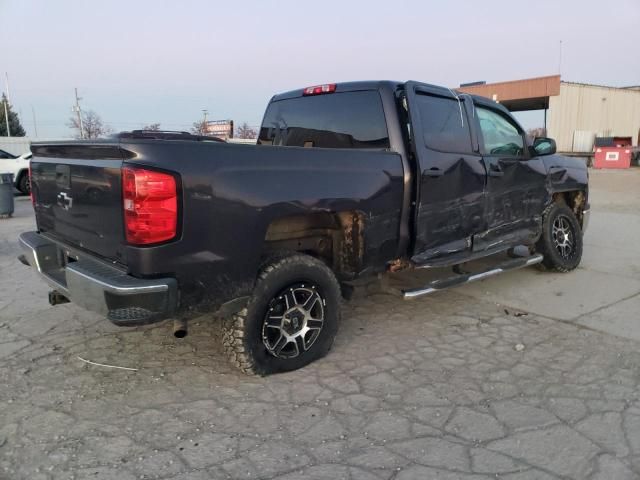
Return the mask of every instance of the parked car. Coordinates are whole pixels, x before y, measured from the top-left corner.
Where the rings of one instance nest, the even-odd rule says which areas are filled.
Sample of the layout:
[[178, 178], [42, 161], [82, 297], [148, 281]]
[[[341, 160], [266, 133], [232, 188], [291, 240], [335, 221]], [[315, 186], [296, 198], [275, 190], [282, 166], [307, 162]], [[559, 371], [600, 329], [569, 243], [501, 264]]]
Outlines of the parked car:
[[14, 177], [14, 187], [25, 194], [30, 194], [30, 184], [28, 171], [29, 169], [29, 162], [33, 153], [28, 152], [19, 156], [14, 155], [3, 150], [0, 150], [0, 173], [13, 173]]
[[[415, 82], [372, 81], [314, 86], [273, 96], [267, 108], [256, 146], [202, 141], [201, 137], [166, 133], [153, 138], [130, 131], [108, 140], [37, 143], [32, 146], [32, 187], [38, 232], [22, 233], [23, 261], [36, 269], [51, 287], [50, 304], [70, 301], [103, 314], [117, 325], [130, 326], [174, 317], [178, 334], [186, 334], [185, 320], [211, 311], [223, 318], [223, 344], [228, 356], [245, 373], [266, 374], [299, 368], [329, 352], [340, 323], [341, 294], [346, 296], [354, 280], [392, 270], [440, 267], [447, 277], [400, 293], [408, 299], [534, 263], [562, 273], [575, 269], [581, 261], [583, 232], [589, 219], [588, 174], [584, 162], [556, 155], [554, 140], [540, 137], [527, 145], [523, 129], [504, 107], [486, 98], [457, 94], [446, 88]], [[484, 271], [467, 272], [461, 265], [484, 256], [494, 260]], [[89, 181], [100, 186], [100, 196], [87, 197]]]

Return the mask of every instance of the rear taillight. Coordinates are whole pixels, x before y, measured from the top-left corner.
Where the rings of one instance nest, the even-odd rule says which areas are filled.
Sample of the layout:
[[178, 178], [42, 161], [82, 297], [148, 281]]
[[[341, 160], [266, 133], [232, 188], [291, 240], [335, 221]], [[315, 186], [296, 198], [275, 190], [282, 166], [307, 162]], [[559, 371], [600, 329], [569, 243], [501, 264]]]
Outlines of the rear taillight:
[[308, 87], [303, 90], [303, 94], [304, 96], [324, 94], [328, 93], [332, 93], [336, 91], [336, 84], [325, 84], [321, 85]]
[[154, 244], [175, 238], [177, 233], [178, 213], [178, 195], [175, 176], [166, 173], [139, 168], [122, 167], [122, 176], [124, 217], [126, 239], [129, 244], [138, 245]]

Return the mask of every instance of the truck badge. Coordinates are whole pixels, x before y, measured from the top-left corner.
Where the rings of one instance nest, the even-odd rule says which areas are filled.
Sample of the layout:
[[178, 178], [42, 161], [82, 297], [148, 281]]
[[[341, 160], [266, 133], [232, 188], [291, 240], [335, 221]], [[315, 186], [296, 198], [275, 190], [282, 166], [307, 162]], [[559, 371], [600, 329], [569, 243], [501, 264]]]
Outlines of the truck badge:
[[65, 210], [68, 210], [72, 208], [73, 203], [73, 199], [65, 192], [60, 192], [57, 197], [57, 204]]

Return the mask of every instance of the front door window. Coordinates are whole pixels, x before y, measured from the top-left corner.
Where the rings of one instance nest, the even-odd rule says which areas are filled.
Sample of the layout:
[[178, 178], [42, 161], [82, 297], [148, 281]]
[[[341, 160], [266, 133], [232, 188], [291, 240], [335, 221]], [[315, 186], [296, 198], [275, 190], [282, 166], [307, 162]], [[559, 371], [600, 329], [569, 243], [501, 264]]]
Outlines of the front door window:
[[475, 109], [478, 116], [480, 127], [484, 141], [484, 147], [483, 154], [488, 155], [506, 157], [520, 157], [524, 155], [524, 140], [522, 135], [518, 128], [510, 122], [503, 116], [489, 109], [479, 107]]

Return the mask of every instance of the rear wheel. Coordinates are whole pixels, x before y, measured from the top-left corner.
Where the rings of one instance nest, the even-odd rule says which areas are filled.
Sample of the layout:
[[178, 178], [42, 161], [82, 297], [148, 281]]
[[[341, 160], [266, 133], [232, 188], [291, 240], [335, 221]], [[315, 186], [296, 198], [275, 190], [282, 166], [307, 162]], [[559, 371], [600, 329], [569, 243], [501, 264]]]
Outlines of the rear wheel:
[[543, 232], [536, 245], [536, 250], [544, 255], [542, 266], [546, 269], [561, 272], [567, 272], [576, 268], [580, 263], [582, 255], [583, 243], [582, 230], [573, 212], [565, 203], [552, 203], [545, 211], [543, 215]]
[[29, 176], [27, 173], [23, 173], [20, 178], [19, 181], [18, 186], [18, 190], [22, 193], [26, 195], [30, 195], [30, 183]]
[[246, 373], [264, 375], [298, 369], [325, 355], [330, 350], [337, 332], [340, 316], [340, 287], [333, 273], [324, 263], [308, 255], [293, 254], [269, 261], [260, 274], [251, 299], [246, 308], [224, 321], [223, 342], [226, 353], [237, 367]]

